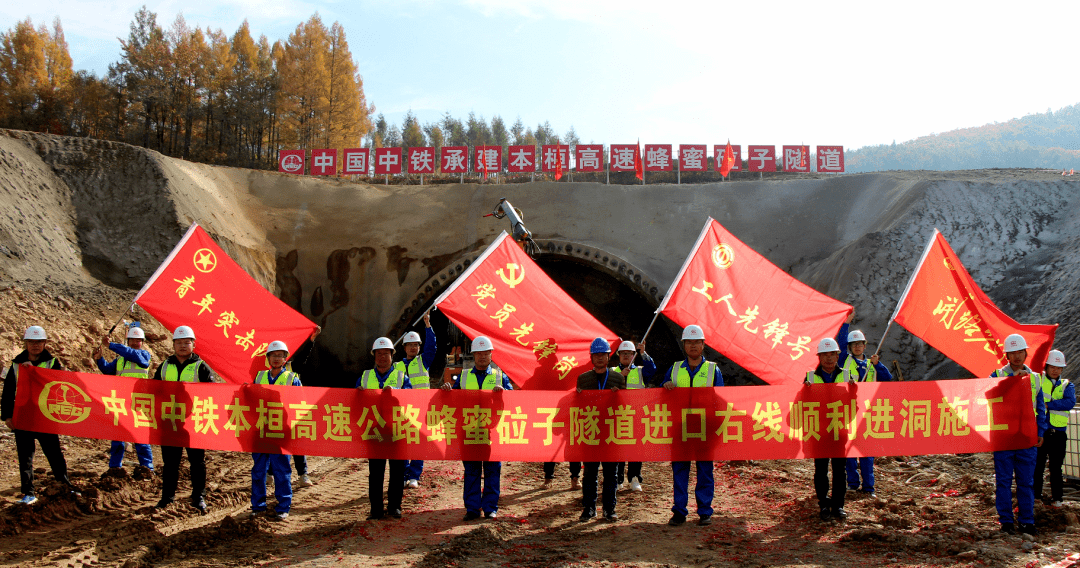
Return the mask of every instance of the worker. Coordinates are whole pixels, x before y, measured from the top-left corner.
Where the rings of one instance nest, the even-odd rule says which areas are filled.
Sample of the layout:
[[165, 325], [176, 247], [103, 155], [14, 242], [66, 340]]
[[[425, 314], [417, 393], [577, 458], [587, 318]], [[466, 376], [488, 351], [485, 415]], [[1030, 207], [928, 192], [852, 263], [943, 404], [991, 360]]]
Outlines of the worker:
[[[851, 316], [842, 326], [836, 338], [841, 352], [838, 365], [849, 372], [852, 377], [856, 377], [858, 382], [887, 382], [893, 380], [893, 376], [886, 366], [880, 363], [878, 354], [874, 354], [869, 357], [865, 356], [866, 340], [864, 333], [860, 330], [848, 331]], [[876, 497], [874, 472], [874, 457], [846, 457], [846, 470], [847, 488], [852, 491], [859, 490], [861, 476], [861, 491], [872, 497]]]
[[[368, 458], [369, 472], [368, 488], [370, 508], [368, 520], [384, 519], [386, 515], [398, 519], [402, 518], [403, 485], [401, 481], [404, 476], [404, 460], [394, 459]], [[403, 370], [394, 366], [393, 355], [396, 351], [391, 340], [385, 337], [378, 337], [373, 344], [371, 352], [375, 359], [375, 368], [364, 371], [356, 383], [357, 389], [410, 389], [411, 385]], [[384, 510], [383, 493], [383, 486], [386, 478], [387, 462], [389, 462], [389, 481], [387, 489], [387, 502]]]
[[[463, 501], [466, 511], [463, 520], [470, 521], [483, 516], [490, 519], [496, 519], [500, 492], [501, 461], [464, 461]], [[513, 390], [509, 377], [499, 369], [491, 367], [493, 345], [488, 337], [479, 336], [472, 341], [471, 349], [475, 367], [456, 376], [452, 387], [445, 383], [440, 387], [444, 390], [458, 389], [467, 390], [489, 390], [497, 392], [505, 390]], [[483, 480], [483, 487], [481, 490], [481, 475]]]
[[[582, 462], [569, 462], [569, 470], [571, 482], [570, 490], [577, 490], [581, 488], [579, 477], [582, 467]], [[543, 488], [549, 487], [553, 484], [555, 476], [555, 469], [558, 462], [545, 462], [543, 466], [544, 476]]]
[[[314, 341], [321, 332], [321, 326], [316, 326], [308, 340], [296, 349], [296, 355], [290, 360], [285, 363], [285, 370], [299, 374], [298, 368], [313, 370], [310, 375], [315, 375], [314, 370], [318, 365], [308, 365], [308, 361], [312, 353], [316, 352]], [[298, 477], [292, 485], [297, 488], [304, 488], [317, 484], [309, 478], [306, 455], [294, 454], [293, 459]]]
[[[102, 374], [139, 379], [149, 379], [149, 368], [152, 358], [150, 351], [143, 348], [145, 334], [138, 322], [133, 322], [126, 334], [127, 345], [110, 342], [107, 336], [102, 338], [102, 342], [95, 352], [96, 364]], [[154, 468], [152, 449], [150, 444], [133, 443], [139, 465], [135, 470], [143, 475], [153, 472]], [[125, 441], [111, 441], [109, 467], [111, 471], [122, 469], [126, 448]], [[107, 362], [103, 357], [106, 347], [118, 355], [114, 360]]]
[[1049, 458], [1050, 470], [1051, 506], [1059, 509], [1063, 504], [1063, 484], [1062, 467], [1065, 457], [1067, 442], [1067, 430], [1070, 414], [1076, 403], [1074, 384], [1061, 376], [1066, 363], [1063, 353], [1057, 350], [1051, 350], [1046, 360], [1044, 372], [1041, 376], [1041, 387], [1047, 409], [1049, 426], [1045, 433], [1043, 444], [1038, 447], [1033, 485], [1033, 495], [1037, 498], [1042, 498], [1043, 475]]
[[[627, 389], [638, 389], [650, 387], [656, 370], [655, 361], [645, 352], [645, 342], [638, 343], [636, 347], [631, 341], [622, 341], [618, 348], [619, 365], [614, 367], [615, 371], [622, 374], [625, 379]], [[642, 462], [630, 462], [627, 467], [621, 467], [616, 477], [618, 487], [622, 485], [624, 470], [631, 491], [639, 492], [643, 490], [642, 485]], [[644, 365], [640, 367], [634, 364], [635, 358], [640, 353]]]
[[[280, 521], [288, 518], [292, 500], [292, 491], [291, 466], [289, 456], [281, 453], [252, 453], [253, 465], [251, 472], [252, 485], [251, 498], [252, 511], [250, 515], [253, 518], [267, 511], [268, 507], [266, 500], [266, 478], [268, 470], [272, 473], [274, 481], [274, 492], [276, 501], [275, 512], [270, 518]], [[299, 375], [284, 368], [290, 352], [284, 341], [276, 340], [269, 343], [266, 354], [266, 362], [270, 368], [257, 373], [255, 380], [256, 385], [295, 386], [302, 386]]]
[[44, 328], [33, 324], [25, 330], [23, 339], [24, 349], [12, 359], [12, 363], [5, 376], [2, 393], [0, 393], [0, 418], [14, 433], [18, 459], [22, 497], [15, 502], [22, 505], [31, 505], [38, 501], [34, 489], [33, 478], [34, 472], [33, 461], [36, 439], [50, 466], [54, 479], [68, 486], [71, 494], [75, 496], [80, 495], [68, 478], [66, 463], [57, 434], [33, 432], [14, 428], [13, 421], [16, 410], [15, 401], [20, 369], [35, 366], [41, 368], [62, 370], [64, 365], [47, 350], [48, 339]]
[[[155, 380], [192, 383], [197, 382], [207, 383], [214, 382], [212, 373], [208, 365], [194, 352], [196, 341], [195, 333], [190, 326], [178, 326], [173, 333], [173, 354], [157, 367], [154, 377]], [[162, 495], [155, 508], [162, 509], [173, 503], [178, 486], [180, 465], [185, 448], [177, 446], [160, 446], [163, 461], [162, 482]], [[205, 450], [190, 447], [186, 449], [190, 471], [191, 485], [190, 504], [201, 513], [206, 513], [207, 507], [205, 500], [206, 477]]]
[[[429, 312], [425, 312], [423, 316], [425, 327], [425, 340], [423, 354], [419, 356], [422, 342], [419, 333], [411, 331], [406, 333], [403, 342], [405, 357], [394, 365], [405, 373], [413, 389], [430, 389], [430, 381], [429, 370], [435, 358], [437, 349], [437, 340], [431, 325]], [[423, 460], [405, 460], [404, 488], [417, 488], [424, 464]]]
[[[686, 358], [681, 362], [674, 363], [665, 375], [661, 384], [665, 389], [696, 387], [720, 387], [724, 386], [722, 373], [717, 364], [704, 359], [704, 344], [705, 336], [702, 328], [696, 325], [689, 325], [683, 330], [682, 343]], [[712, 524], [712, 502], [714, 494], [713, 461], [696, 461], [697, 478], [695, 494], [699, 519], [698, 524], [704, 526]], [[688, 490], [690, 467], [690, 461], [672, 461], [674, 504], [671, 510], [673, 514], [668, 523], [671, 527], [685, 524], [687, 514]]]
[[[844, 505], [846, 487], [844, 474], [846, 459], [843, 455], [839, 457], [814, 458], [815, 471], [814, 476], [814, 485], [819, 504], [821, 520], [835, 519], [844, 520], [847, 516]], [[838, 365], [840, 348], [836, 340], [824, 337], [818, 344], [817, 351], [819, 365], [807, 374], [804, 382], [808, 385], [852, 382], [856, 382], [856, 375]], [[830, 462], [832, 466], [832, 497], [829, 497], [830, 482], [829, 477]]]
[[[582, 502], [583, 510], [579, 520], [583, 522], [595, 518], [598, 483], [598, 472], [602, 466], [604, 475], [602, 502], [604, 518], [612, 523], [618, 519], [616, 511], [617, 470], [620, 462], [609, 461], [603, 462], [591, 461], [584, 463], [584, 479], [582, 489]], [[579, 375], [576, 390], [579, 394], [585, 390], [609, 390], [616, 391], [626, 388], [625, 377], [619, 372], [607, 366], [610, 360], [610, 345], [604, 338], [595, 338], [590, 345], [590, 358], [593, 368]]]
[[[1030, 378], [1031, 397], [1035, 412], [1037, 439], [1035, 447], [1012, 450], [994, 451], [995, 481], [996, 485], [995, 500], [1002, 532], [1013, 534], [1018, 531], [1022, 534], [1037, 535], [1034, 523], [1034, 473], [1038, 447], [1042, 445], [1047, 427], [1046, 410], [1040, 377], [1025, 364], [1027, 356], [1027, 343], [1022, 335], [1012, 334], [1006, 337], [1003, 348], [1008, 364], [990, 374], [992, 378], [1013, 376]], [[1016, 499], [1018, 507], [1018, 521], [1014, 527], [1012, 489], [1014, 474], [1016, 481]]]

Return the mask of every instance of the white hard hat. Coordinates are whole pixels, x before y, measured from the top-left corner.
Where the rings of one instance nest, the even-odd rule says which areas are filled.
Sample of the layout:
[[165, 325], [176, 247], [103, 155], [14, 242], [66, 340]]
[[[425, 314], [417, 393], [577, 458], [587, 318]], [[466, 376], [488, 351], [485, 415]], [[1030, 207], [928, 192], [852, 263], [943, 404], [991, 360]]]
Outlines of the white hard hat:
[[628, 341], [624, 341], [620, 343], [617, 352], [627, 351], [636, 351], [636, 347], [632, 342]]
[[817, 349], [817, 354], [825, 353], [838, 352], [840, 351], [838, 343], [832, 338], [823, 338], [819, 343]]
[[284, 351], [288, 358], [289, 350], [284, 341], [276, 340], [269, 343], [266, 353], [268, 354], [275, 351]]
[[854, 330], [848, 333], [847, 342], [866, 341], [865, 335], [859, 330]]
[[142, 328], [138, 327], [130, 327], [126, 335], [126, 339], [145, 339], [145, 334]]
[[27, 328], [24, 334], [23, 340], [47, 340], [47, 336], [45, 331], [42, 327], [34, 325]]
[[420, 335], [414, 331], [406, 333], [403, 340], [403, 344], [414, 343], [422, 343]]
[[489, 351], [493, 350], [493, 345], [489, 338], [482, 336], [477, 336], [473, 341], [471, 347], [471, 351], [475, 352], [480, 351]]
[[385, 337], [379, 337], [374, 343], [372, 349], [371, 354], [374, 355], [375, 350], [382, 349], [390, 349], [392, 353], [396, 351], [393, 344], [389, 338]]
[[704, 340], [705, 336], [701, 327], [697, 325], [690, 325], [683, 329], [682, 339], [683, 341], [688, 340]]
[[1051, 350], [1048, 355], [1046, 362], [1046, 366], [1047, 365], [1064, 368], [1066, 366], [1066, 362], [1065, 357], [1061, 351], [1055, 350]]
[[1028, 346], [1024, 337], [1018, 334], [1011, 334], [1005, 339], [1004, 352], [1008, 353], [1022, 350], [1026, 350]]
[[185, 339], [189, 339], [196, 340], [195, 335], [193, 330], [188, 326], [180, 326], [176, 328], [173, 334], [173, 340]]

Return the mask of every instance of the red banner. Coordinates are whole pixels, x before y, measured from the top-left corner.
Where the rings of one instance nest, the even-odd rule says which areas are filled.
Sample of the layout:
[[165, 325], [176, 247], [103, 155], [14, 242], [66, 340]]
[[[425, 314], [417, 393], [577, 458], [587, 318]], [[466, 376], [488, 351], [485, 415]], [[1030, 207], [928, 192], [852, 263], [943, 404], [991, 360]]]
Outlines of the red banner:
[[441, 148], [440, 158], [441, 168], [441, 173], [467, 173], [469, 168], [468, 147], [464, 146], [457, 147], [449, 146], [445, 146]]
[[370, 162], [369, 157], [371, 151], [367, 148], [349, 148], [343, 150], [343, 173], [349, 175], [367, 175], [369, 172], [369, 166]]
[[786, 144], [783, 148], [783, 168], [785, 172], [793, 172], [808, 173], [811, 171], [809, 159], [809, 147], [804, 145], [792, 146]]
[[513, 173], [530, 173], [536, 171], [535, 146], [531, 145], [514, 145], [508, 147], [508, 172]]
[[775, 146], [752, 145], [748, 147], [748, 158], [747, 163], [749, 172], [776, 172], [775, 153]]
[[190, 326], [196, 334], [196, 352], [227, 382], [239, 384], [253, 381], [257, 372], [266, 369], [265, 353], [269, 341], [282, 340], [293, 353], [311, 334], [316, 325], [282, 302], [253, 279], [220, 248], [201, 227], [194, 223], [181, 240], [135, 298], [135, 302], [170, 330], [182, 325]]
[[488, 336], [494, 347], [492, 359], [517, 384], [526, 389], [567, 391], [576, 388], [577, 375], [591, 368], [589, 346], [594, 337], [602, 337], [612, 341], [617, 337], [566, 294], [504, 231], [487, 249], [434, 303], [449, 319], [469, 337]]
[[1037, 434], [1028, 377], [936, 381], [849, 383], [831, 385], [653, 389], [572, 392], [508, 391], [376, 390], [164, 382], [26, 367], [20, 374], [14, 419], [15, 428], [73, 436], [230, 451], [395, 459], [527, 461], [659, 461], [811, 458], [971, 453], [1033, 447]]
[[488, 146], [483, 146], [475, 148], [476, 152], [474, 161], [476, 172], [482, 172], [484, 175], [500, 173], [501, 169], [502, 157], [501, 153], [502, 147], [497, 145], [492, 145]]
[[627, 171], [631, 172], [636, 171], [638, 164], [638, 146], [633, 144], [612, 144], [610, 147], [610, 171], [614, 172]]
[[576, 161], [576, 171], [581, 172], [601, 172], [604, 168], [603, 145], [596, 144], [584, 145], [580, 144], [575, 147]]
[[853, 307], [821, 294], [796, 280], [729, 233], [716, 221], [709, 218], [688, 258], [657, 311], [665, 315], [682, 327], [695, 324], [704, 328], [707, 344], [770, 384], [788, 384], [803, 381], [806, 373], [817, 366], [816, 345], [820, 339], [834, 336]]
[[322, 176], [328, 176], [335, 175], [337, 171], [337, 149], [312, 149], [311, 175]]
[[541, 172], [550, 172], [555, 173], [557, 164], [560, 168], [566, 169], [568, 163], [569, 145], [559, 145], [542, 145], [541, 149], [542, 153], [541, 168]]
[[434, 174], [435, 168], [434, 147], [409, 148], [409, 157], [408, 174]]
[[402, 148], [398, 147], [385, 147], [375, 149], [375, 159], [374, 174], [381, 175], [398, 174], [402, 173]]
[[820, 173], [844, 173], [844, 155], [843, 146], [816, 146], [817, 170]]
[[673, 167], [672, 156], [672, 145], [668, 144], [646, 144], [644, 147], [644, 171], [672, 171]]
[[680, 153], [679, 157], [680, 163], [679, 167], [681, 171], [691, 172], [696, 171], [700, 172], [707, 171], [707, 145], [701, 144], [682, 144], [680, 147]]
[[893, 315], [893, 320], [977, 376], [986, 376], [1007, 363], [1002, 346], [1005, 338], [1012, 333], [1022, 334], [1028, 345], [1028, 366], [1038, 372], [1042, 372], [1047, 355], [1053, 344], [1057, 325], [1020, 325], [1003, 313], [976, 284], [942, 235], [936, 229]]
[[279, 152], [279, 172], [302, 175], [304, 174], [305, 150], [284, 150]]

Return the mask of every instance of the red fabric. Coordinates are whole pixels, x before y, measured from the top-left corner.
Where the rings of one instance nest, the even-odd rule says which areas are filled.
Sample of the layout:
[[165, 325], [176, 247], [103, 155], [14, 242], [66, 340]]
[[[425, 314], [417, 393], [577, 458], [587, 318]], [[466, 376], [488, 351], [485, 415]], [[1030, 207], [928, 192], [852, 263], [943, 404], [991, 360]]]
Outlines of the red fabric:
[[790, 384], [803, 382], [806, 373], [817, 366], [816, 345], [822, 338], [833, 337], [852, 309], [849, 305], [826, 296], [799, 282], [737, 239], [710, 217], [697, 244], [658, 310], [683, 328], [694, 323], [703, 328], [707, 344], [769, 384]]
[[475, 161], [476, 171], [481, 174], [484, 179], [486, 179], [487, 173], [487, 164], [484, 152], [484, 146], [481, 146], [475, 149], [477, 152]]
[[727, 177], [729, 174], [734, 164], [735, 160], [732, 146], [729, 141], [726, 146], [724, 151], [722, 165], [721, 163], [720, 172], [723, 177]]
[[643, 158], [641, 148], [640, 139], [637, 146], [637, 152], [635, 156], [635, 175], [638, 180], [643, 180], [644, 171], [643, 166]]
[[977, 376], [986, 376], [1007, 364], [1002, 347], [1005, 337], [1016, 332], [1024, 337], [1029, 347], [1027, 365], [1037, 372], [1042, 372], [1047, 355], [1053, 344], [1057, 325], [1020, 325], [1003, 313], [976, 284], [940, 232], [936, 231], [893, 317], [896, 322]]
[[589, 347], [593, 338], [602, 337], [614, 342], [616, 336], [573, 300], [504, 232], [452, 286], [435, 301], [435, 305], [470, 338], [485, 336], [492, 340], [494, 362], [509, 375], [515, 383], [526, 389], [567, 391], [576, 388], [577, 375], [591, 368]]
[[[556, 160], [554, 179], [558, 182], [560, 180], [563, 174], [562, 161], [562, 156], [560, 151]], [[557, 140], [556, 142], [556, 148], [560, 148]]]
[[286, 173], [304, 175], [304, 170], [305, 150], [283, 150], [279, 152], [279, 172]]
[[323, 456], [437, 460], [550, 461], [667, 461], [880, 456], [983, 452], [1033, 447], [1037, 434], [1028, 379], [1017, 378], [865, 383], [831, 385], [653, 389], [584, 392], [504, 391], [378, 390], [250, 385], [189, 384], [30, 368], [20, 372], [14, 427], [43, 433], [219, 450]]
[[309, 336], [317, 325], [282, 302], [253, 279], [222, 250], [200, 226], [192, 225], [188, 232], [151, 279], [136, 297], [135, 302], [170, 330], [182, 325], [192, 327], [196, 337], [195, 352], [210, 365], [214, 372], [230, 383], [252, 382], [258, 371], [266, 369], [265, 352], [269, 341], [283, 340], [292, 354]]

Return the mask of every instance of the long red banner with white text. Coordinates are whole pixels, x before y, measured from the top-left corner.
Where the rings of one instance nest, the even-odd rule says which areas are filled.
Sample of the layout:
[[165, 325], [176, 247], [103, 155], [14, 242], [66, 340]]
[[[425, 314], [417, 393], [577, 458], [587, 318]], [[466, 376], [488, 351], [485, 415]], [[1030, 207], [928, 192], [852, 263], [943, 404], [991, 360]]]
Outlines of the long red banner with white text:
[[15, 428], [73, 436], [231, 451], [396, 459], [522, 461], [636, 461], [770, 459], [969, 453], [1033, 447], [1037, 434], [1027, 377], [937, 381], [662, 389], [570, 392], [510, 391], [373, 390], [166, 382], [25, 367], [20, 374], [16, 399]]

